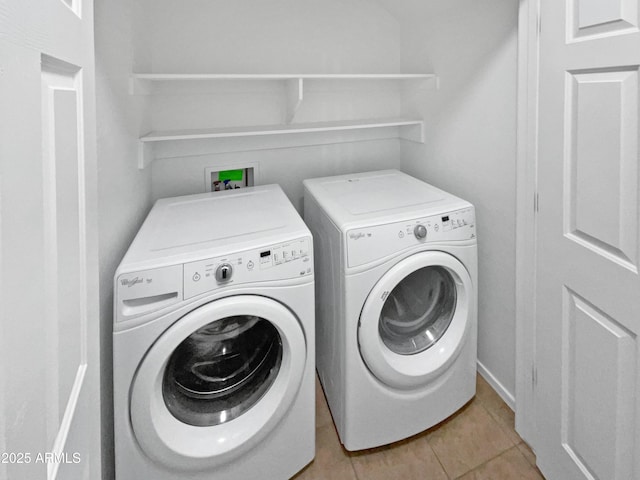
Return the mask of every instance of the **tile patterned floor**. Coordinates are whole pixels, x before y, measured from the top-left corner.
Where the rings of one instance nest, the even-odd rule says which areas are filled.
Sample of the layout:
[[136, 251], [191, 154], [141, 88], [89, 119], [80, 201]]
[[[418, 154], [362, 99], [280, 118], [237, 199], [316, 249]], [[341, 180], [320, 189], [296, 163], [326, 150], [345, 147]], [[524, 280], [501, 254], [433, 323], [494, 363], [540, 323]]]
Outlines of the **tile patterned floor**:
[[428, 431], [392, 445], [359, 452], [349, 452], [343, 449], [338, 437], [320, 384], [316, 379], [316, 456], [314, 461], [296, 476], [293, 480], [394, 480], [540, 480], [544, 478], [535, 466], [535, 456], [514, 430], [514, 414], [485, 380], [477, 376], [477, 392], [475, 398], [456, 414]]

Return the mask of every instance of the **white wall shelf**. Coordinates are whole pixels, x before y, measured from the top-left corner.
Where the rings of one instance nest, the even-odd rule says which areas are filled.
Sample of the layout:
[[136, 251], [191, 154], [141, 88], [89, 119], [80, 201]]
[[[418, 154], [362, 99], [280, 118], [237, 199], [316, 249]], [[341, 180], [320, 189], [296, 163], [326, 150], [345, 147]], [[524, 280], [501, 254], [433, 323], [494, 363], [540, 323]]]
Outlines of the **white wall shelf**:
[[192, 74], [182, 73], [135, 73], [131, 75], [133, 81], [146, 82], [197, 81], [209, 80], [213, 81], [218, 80], [296, 80], [300, 79], [319, 80], [425, 80], [437, 78], [435, 74], [425, 73], [404, 74], [400, 73], [360, 74], [264, 74], [257, 73], [253, 74], [238, 74], [228, 73], [216, 74], [196, 73]]
[[234, 74], [230, 73], [216, 74], [158, 73], [134, 73], [133, 78], [152, 81], [191, 80], [209, 80], [232, 79], [272, 79], [276, 80], [281, 79], [296, 79], [300, 78], [305, 79], [421, 79], [434, 78], [436, 74], [422, 73], [407, 74], [397, 73], [365, 74], [258, 74]]
[[395, 127], [399, 127], [398, 136], [409, 141], [424, 143], [425, 134], [424, 129], [424, 121], [420, 119], [404, 118], [388, 118], [384, 119], [374, 119], [308, 123], [277, 125], [230, 127], [207, 129], [181, 130], [152, 132], [140, 137], [138, 167], [143, 170], [153, 159], [153, 145], [158, 142], [179, 141], [206, 139], [215, 139], [239, 137], [312, 133], [343, 131]]
[[155, 85], [170, 84], [182, 85], [186, 82], [248, 81], [270, 81], [283, 82], [286, 95], [285, 125], [229, 127], [225, 128], [170, 131], [148, 133], [140, 138], [138, 165], [143, 170], [153, 159], [154, 151], [153, 144], [159, 142], [255, 136], [327, 132], [393, 127], [398, 127], [398, 136], [407, 140], [424, 143], [424, 123], [422, 119], [408, 118], [380, 118], [363, 120], [307, 123], [293, 123], [297, 113], [305, 98], [305, 81], [397, 81], [411, 89], [421, 89], [432, 82], [436, 89], [440, 87], [436, 74], [423, 73], [318, 74], [314, 73], [300, 74], [279, 74], [259, 73], [247, 74], [225, 73], [134, 73], [131, 77], [130, 91], [131, 95], [148, 95], [158, 92]]
[[154, 85], [160, 83], [166, 83], [214, 81], [284, 81], [287, 91], [286, 122], [291, 123], [294, 119], [296, 114], [304, 99], [304, 80], [311, 80], [373, 80], [391, 80], [400, 81], [421, 87], [428, 81], [434, 81], [437, 89], [439, 86], [439, 79], [435, 74], [423, 73], [402, 74], [398, 73], [364, 74], [235, 74], [231, 73], [213, 74], [196, 73], [192, 74], [182, 73], [134, 73], [131, 78], [130, 91], [131, 95], [148, 95], [154, 92]]

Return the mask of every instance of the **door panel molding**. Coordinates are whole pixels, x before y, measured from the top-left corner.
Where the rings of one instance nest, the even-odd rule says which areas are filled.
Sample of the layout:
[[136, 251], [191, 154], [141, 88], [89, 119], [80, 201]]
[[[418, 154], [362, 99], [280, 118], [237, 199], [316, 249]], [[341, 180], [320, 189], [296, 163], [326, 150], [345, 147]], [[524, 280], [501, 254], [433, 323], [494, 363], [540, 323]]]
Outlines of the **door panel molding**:
[[[45, 326], [47, 350], [47, 446], [53, 454], [63, 454], [85, 375], [87, 362], [86, 327], [87, 320], [86, 301], [88, 277], [84, 260], [86, 252], [83, 182], [84, 155], [82, 95], [80, 75], [81, 68], [50, 56], [42, 55], [42, 145], [45, 246], [45, 304], [50, 316]], [[50, 462], [47, 466], [49, 478], [55, 478], [59, 464]]]
[[567, 43], [638, 32], [639, 27], [638, 6], [638, 0], [608, 0], [604, 2], [597, 0], [572, 0], [567, 3]]
[[[565, 138], [565, 206], [564, 230], [567, 238], [638, 274], [639, 237], [638, 207], [638, 110], [638, 65], [610, 68], [595, 68], [567, 71], [566, 76]], [[592, 195], [593, 191], [601, 191], [602, 195]]]
[[[565, 285], [563, 294], [562, 357], [562, 388], [561, 426], [563, 446], [586, 477], [595, 479], [616, 478], [633, 478], [633, 427], [628, 420], [635, 417], [634, 395], [637, 385], [637, 369], [634, 359], [638, 348], [636, 335], [606, 313]], [[605, 383], [593, 383], [593, 377], [605, 379]], [[583, 419], [586, 411], [590, 421]]]
[[69, 8], [72, 12], [80, 18], [82, 18], [81, 6], [82, 6], [81, 0], [60, 0], [62, 4]]

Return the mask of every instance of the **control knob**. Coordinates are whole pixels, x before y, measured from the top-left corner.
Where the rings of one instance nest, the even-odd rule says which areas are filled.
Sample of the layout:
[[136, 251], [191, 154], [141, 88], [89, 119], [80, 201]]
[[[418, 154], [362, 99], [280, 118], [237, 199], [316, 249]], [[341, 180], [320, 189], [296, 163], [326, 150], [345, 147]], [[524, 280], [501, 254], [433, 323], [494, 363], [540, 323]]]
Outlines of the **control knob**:
[[227, 263], [222, 263], [217, 269], [215, 275], [217, 282], [225, 282], [230, 280], [232, 276], [233, 270], [232, 264]]
[[417, 239], [425, 239], [427, 236], [427, 230], [425, 226], [421, 224], [419, 224], [415, 226], [414, 230], [414, 234]]

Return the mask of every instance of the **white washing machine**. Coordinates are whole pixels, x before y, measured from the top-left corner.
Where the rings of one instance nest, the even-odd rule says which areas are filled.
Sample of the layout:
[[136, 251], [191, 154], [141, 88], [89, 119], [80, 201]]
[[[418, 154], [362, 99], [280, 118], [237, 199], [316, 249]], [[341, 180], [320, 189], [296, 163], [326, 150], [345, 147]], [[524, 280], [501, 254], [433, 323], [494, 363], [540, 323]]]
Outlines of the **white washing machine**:
[[398, 171], [390, 170], [377, 172], [305, 180], [304, 217], [314, 236], [316, 260], [316, 308], [317, 369], [341, 440], [347, 450], [366, 449], [398, 441], [427, 429], [451, 415], [475, 395], [477, 336], [477, 253], [474, 207], [469, 203]]
[[315, 390], [314, 287], [312, 236], [278, 185], [272, 185], [232, 191], [164, 199], [155, 204], [115, 274], [115, 318], [113, 335], [116, 480], [191, 480], [287, 479], [313, 460], [315, 447], [314, 434]]

